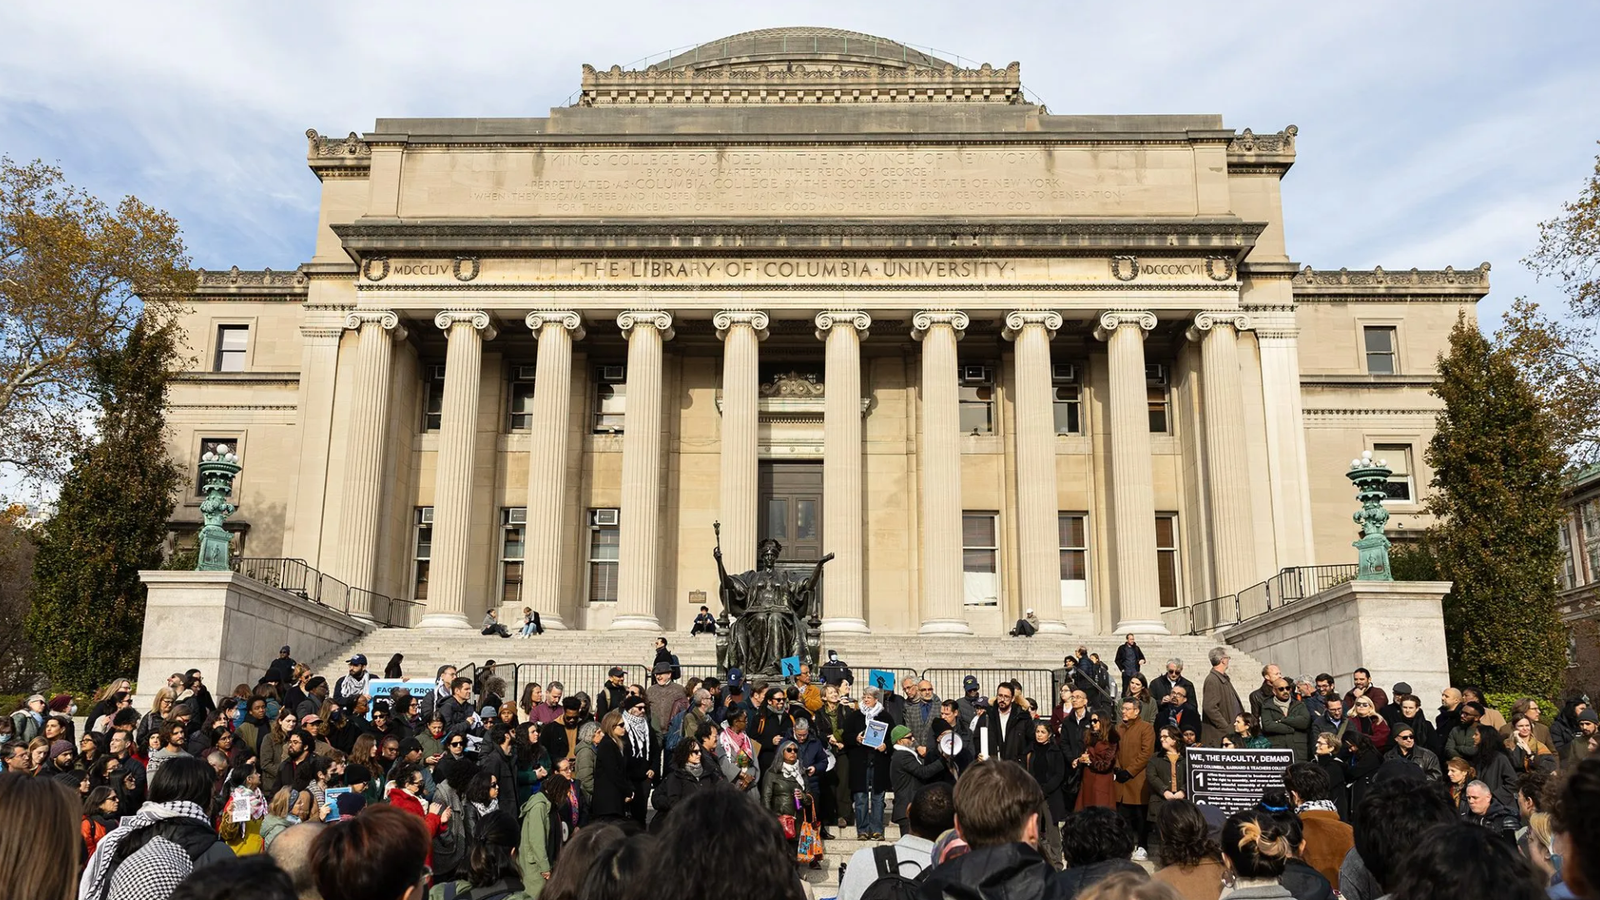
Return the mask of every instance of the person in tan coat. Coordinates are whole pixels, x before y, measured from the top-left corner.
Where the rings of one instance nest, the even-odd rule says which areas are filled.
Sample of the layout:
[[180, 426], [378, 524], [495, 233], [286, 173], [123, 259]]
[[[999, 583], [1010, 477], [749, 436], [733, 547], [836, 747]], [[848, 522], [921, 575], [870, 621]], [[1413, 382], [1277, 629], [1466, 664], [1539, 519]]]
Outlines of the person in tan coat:
[[1353, 846], [1353, 828], [1341, 821], [1331, 799], [1331, 786], [1326, 771], [1317, 763], [1297, 763], [1284, 771], [1283, 781], [1302, 826], [1304, 841], [1303, 860], [1329, 880], [1330, 884], [1337, 884], [1341, 864]]
[[1141, 718], [1141, 708], [1138, 701], [1130, 698], [1121, 704], [1120, 741], [1117, 754], [1116, 781], [1117, 810], [1136, 837], [1137, 843], [1134, 859], [1141, 861], [1147, 857], [1145, 849], [1147, 830], [1146, 814], [1148, 801], [1146, 770], [1155, 748], [1155, 734], [1152, 726]]

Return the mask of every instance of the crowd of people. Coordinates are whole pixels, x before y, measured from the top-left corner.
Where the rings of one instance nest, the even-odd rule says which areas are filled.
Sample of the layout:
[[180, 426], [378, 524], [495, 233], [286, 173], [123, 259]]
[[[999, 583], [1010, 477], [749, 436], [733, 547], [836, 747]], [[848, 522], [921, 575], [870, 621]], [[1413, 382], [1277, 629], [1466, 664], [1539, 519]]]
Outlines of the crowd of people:
[[[375, 693], [364, 655], [331, 684], [282, 650], [254, 686], [241, 684], [218, 703], [197, 670], [174, 674], [141, 711], [126, 679], [104, 686], [79, 722], [71, 696], [33, 695], [0, 724], [0, 822], [38, 825], [0, 829], [0, 882], [43, 900], [163, 900], [188, 897], [483, 900], [807, 896], [828, 844], [843, 834], [867, 843], [841, 867], [838, 898], [1235, 898], [1600, 897], [1600, 759], [1596, 714], [1584, 696], [1571, 696], [1547, 724], [1539, 701], [1524, 698], [1502, 715], [1474, 687], [1447, 688], [1433, 717], [1405, 682], [1386, 692], [1361, 668], [1343, 693], [1331, 675], [1289, 678], [1269, 664], [1247, 695], [1233, 685], [1226, 649], [1215, 649], [1198, 690], [1175, 658], [1157, 676], [1130, 634], [1107, 665], [1082, 647], [1055, 672], [1055, 698], [1029, 698], [1017, 680], [987, 686], [968, 675], [960, 697], [940, 698], [925, 679], [862, 688], [837, 654], [786, 679], [687, 678], [661, 639], [648, 684], [631, 684], [618, 666], [598, 685], [529, 684], [515, 698], [489, 665], [470, 678], [445, 665], [430, 680]], [[1287, 749], [1295, 761], [1253, 807], [1228, 816], [1189, 797], [1188, 746]], [[383, 675], [400, 677], [398, 655]]]

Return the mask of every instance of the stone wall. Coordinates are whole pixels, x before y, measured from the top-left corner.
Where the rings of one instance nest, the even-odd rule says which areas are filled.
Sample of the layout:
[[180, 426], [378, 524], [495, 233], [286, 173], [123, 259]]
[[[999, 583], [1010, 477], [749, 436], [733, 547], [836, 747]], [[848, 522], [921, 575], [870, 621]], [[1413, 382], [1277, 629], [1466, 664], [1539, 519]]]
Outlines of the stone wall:
[[198, 667], [218, 700], [231, 693], [236, 684], [254, 685], [285, 643], [296, 660], [311, 663], [373, 629], [371, 625], [232, 572], [146, 571], [140, 574], [148, 592], [135, 706], [143, 710], [170, 674]]
[[[1428, 710], [1432, 710], [1441, 691], [1450, 684], [1441, 601], [1452, 585], [1448, 582], [1352, 582], [1342, 584], [1230, 628], [1223, 635], [1227, 643], [1267, 663], [1276, 663], [1289, 678], [1331, 673], [1341, 691], [1349, 690], [1354, 669], [1364, 667], [1371, 670], [1373, 681], [1388, 694], [1394, 682], [1408, 682]], [[1257, 672], [1234, 672], [1237, 684], [1255, 688]]]

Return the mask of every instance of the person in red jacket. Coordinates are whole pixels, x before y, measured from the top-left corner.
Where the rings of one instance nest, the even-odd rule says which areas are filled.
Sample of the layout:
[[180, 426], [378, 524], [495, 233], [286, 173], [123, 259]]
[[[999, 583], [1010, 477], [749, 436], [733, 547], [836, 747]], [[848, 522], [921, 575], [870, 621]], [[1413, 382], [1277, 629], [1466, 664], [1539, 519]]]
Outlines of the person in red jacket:
[[425, 807], [419, 796], [424, 788], [424, 777], [420, 767], [412, 763], [400, 763], [391, 775], [391, 785], [386, 798], [392, 806], [423, 818], [427, 825], [430, 841], [426, 864], [432, 867], [432, 841], [443, 833], [451, 817], [451, 810], [442, 804], [432, 803]]

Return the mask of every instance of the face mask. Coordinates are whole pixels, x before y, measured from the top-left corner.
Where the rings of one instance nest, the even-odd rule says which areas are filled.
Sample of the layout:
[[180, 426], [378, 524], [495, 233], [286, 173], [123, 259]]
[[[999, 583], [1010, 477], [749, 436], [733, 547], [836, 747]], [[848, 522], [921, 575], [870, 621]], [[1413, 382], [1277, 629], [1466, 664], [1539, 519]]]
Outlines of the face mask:
[[1559, 854], [1552, 853], [1549, 858], [1554, 871], [1559, 875], [1563, 872], [1563, 857]]
[[292, 824], [298, 824], [302, 821], [300, 817], [291, 813], [286, 816], [286, 821]]

